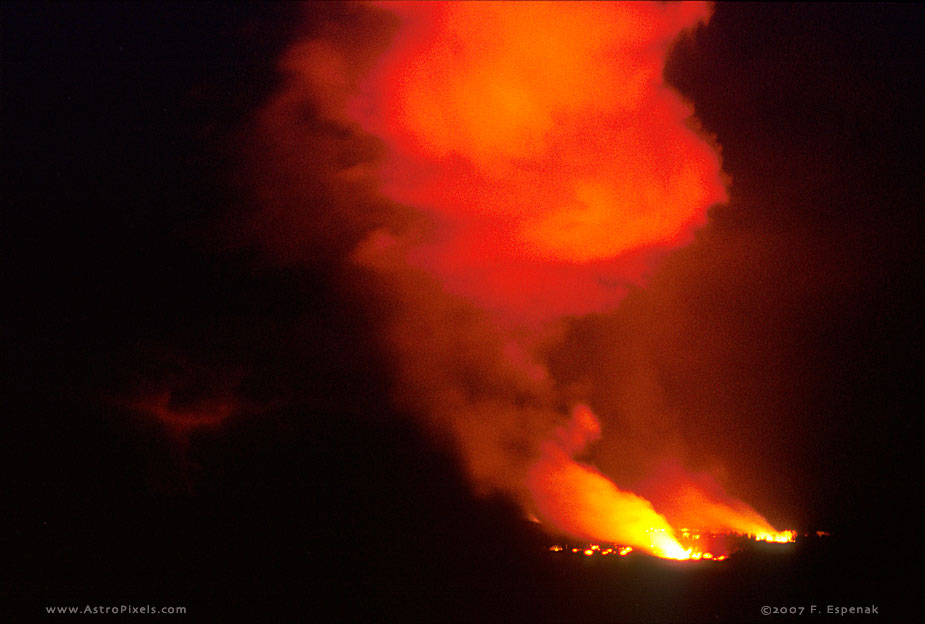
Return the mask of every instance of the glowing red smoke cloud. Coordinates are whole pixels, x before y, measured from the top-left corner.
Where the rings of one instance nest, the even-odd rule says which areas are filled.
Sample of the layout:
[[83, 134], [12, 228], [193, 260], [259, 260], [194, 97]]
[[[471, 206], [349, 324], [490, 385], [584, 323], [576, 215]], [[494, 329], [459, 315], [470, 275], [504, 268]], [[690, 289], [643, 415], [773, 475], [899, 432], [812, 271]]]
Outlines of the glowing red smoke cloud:
[[[449, 441], [477, 491], [504, 491], [556, 529], [586, 539], [616, 542], [677, 560], [693, 555], [679, 543], [678, 526], [660, 507], [688, 478], [668, 479], [654, 501], [624, 490], [578, 455], [602, 432], [583, 389], [562, 386], [540, 356], [544, 345], [561, 339], [555, 319], [615, 308], [630, 285], [641, 284], [660, 256], [689, 241], [711, 205], [726, 199], [718, 152], [696, 129], [691, 109], [661, 78], [666, 55], [678, 33], [709, 18], [709, 4], [462, 2], [349, 5], [356, 29], [331, 21], [291, 48], [281, 61], [288, 83], [261, 111], [263, 190], [280, 248], [299, 246], [319, 255], [335, 240], [350, 241], [348, 281], [378, 303], [380, 337], [394, 374], [393, 402], [402, 412], [418, 415], [438, 439]], [[664, 508], [705, 530], [765, 530], [763, 519], [724, 495], [687, 487], [684, 502], [697, 510]], [[390, 41], [370, 42], [368, 35], [381, 31], [366, 20], [387, 16], [397, 26]], [[370, 149], [370, 135], [381, 140], [381, 152]], [[613, 406], [594, 406], [606, 415]]]
[[401, 20], [399, 33], [350, 105], [351, 115], [365, 130], [384, 139], [389, 150], [382, 172], [382, 190], [388, 197], [428, 212], [440, 225], [436, 240], [416, 251], [413, 261], [436, 272], [450, 291], [470, 297], [484, 305], [534, 318], [597, 311], [615, 305], [628, 285], [640, 283], [658, 253], [687, 242], [696, 227], [704, 223], [707, 206], [725, 199], [718, 154], [688, 123], [692, 110], [661, 80], [664, 59], [671, 41], [684, 29], [708, 18], [710, 9], [707, 3], [463, 3], [385, 3]]

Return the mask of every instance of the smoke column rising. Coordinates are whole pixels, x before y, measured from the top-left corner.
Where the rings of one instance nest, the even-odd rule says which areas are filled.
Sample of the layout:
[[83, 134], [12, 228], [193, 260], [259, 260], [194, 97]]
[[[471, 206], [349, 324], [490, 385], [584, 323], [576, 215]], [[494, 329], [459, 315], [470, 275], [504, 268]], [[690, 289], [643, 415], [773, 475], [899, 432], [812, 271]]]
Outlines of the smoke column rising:
[[[422, 418], [434, 435], [457, 451], [477, 491], [503, 491], [559, 529], [586, 538], [619, 540], [670, 556], [680, 556], [667, 522], [644, 498], [618, 489], [608, 478], [574, 458], [601, 430], [580, 389], [558, 384], [538, 354], [561, 338], [561, 317], [614, 310], [630, 286], [641, 284], [660, 256], [689, 241], [695, 228], [705, 223], [707, 207], [726, 198], [717, 150], [698, 133], [688, 105], [662, 81], [662, 68], [673, 38], [710, 17], [706, 3], [477, 3], [383, 3], [345, 8], [349, 19], [333, 18], [290, 49], [281, 63], [288, 81], [262, 111], [257, 131], [266, 147], [255, 170], [264, 207], [262, 235], [266, 247], [279, 256], [341, 254], [345, 280], [382, 310], [382, 341], [393, 360], [395, 405]], [[666, 544], [651, 544], [646, 529], [666, 530]]]

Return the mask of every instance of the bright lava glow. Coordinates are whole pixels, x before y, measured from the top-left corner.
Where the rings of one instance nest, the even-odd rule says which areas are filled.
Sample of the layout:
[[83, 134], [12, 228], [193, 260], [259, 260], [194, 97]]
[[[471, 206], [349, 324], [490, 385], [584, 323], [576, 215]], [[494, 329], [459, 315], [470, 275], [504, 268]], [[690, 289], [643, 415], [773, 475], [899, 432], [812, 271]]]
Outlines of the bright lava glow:
[[667, 491], [675, 492], [674, 500], [681, 508], [671, 510], [672, 514], [703, 519], [703, 525], [681, 524], [679, 529], [648, 500], [634, 493], [622, 490], [592, 466], [576, 461], [575, 457], [601, 435], [601, 426], [588, 406], [578, 405], [573, 410], [570, 422], [554, 432], [554, 436], [542, 447], [543, 455], [533, 466], [527, 480], [536, 508], [536, 517], [577, 538], [591, 541], [590, 547], [572, 550], [591, 557], [599, 551], [597, 540], [639, 549], [661, 558], [680, 560], [724, 560], [722, 549], [717, 552], [715, 541], [723, 536], [744, 536], [757, 541], [776, 543], [794, 542], [794, 531], [777, 531], [757, 512], [740, 501], [718, 499], [719, 493], [709, 493], [681, 475], [678, 482], [664, 484]]
[[769, 533], [760, 533], [754, 536], [756, 540], [761, 541], [779, 543], [784, 543], [793, 542], [795, 539], [795, 531], [781, 531], [783, 532]]
[[[721, 562], [727, 560], [729, 556], [695, 548], [687, 548], [679, 547], [667, 533], [661, 530], [650, 531], [651, 543], [648, 549], [650, 553], [661, 558], [682, 561], [704, 561]], [[624, 558], [635, 550], [632, 546], [614, 544], [606, 547], [591, 542], [587, 547], [574, 547], [570, 549], [572, 553], [579, 554], [589, 557], [598, 555], [607, 556], [615, 553]], [[780, 544], [795, 542], [795, 531], [783, 531], [775, 534], [748, 535], [740, 534], [726, 534], [721, 537], [730, 538], [745, 538], [758, 542], [766, 542]], [[561, 552], [566, 549], [560, 545], [554, 545], [548, 549], [552, 552]], [[699, 539], [701, 534], [692, 534], [688, 539]], [[691, 534], [686, 528], [684, 534]]]

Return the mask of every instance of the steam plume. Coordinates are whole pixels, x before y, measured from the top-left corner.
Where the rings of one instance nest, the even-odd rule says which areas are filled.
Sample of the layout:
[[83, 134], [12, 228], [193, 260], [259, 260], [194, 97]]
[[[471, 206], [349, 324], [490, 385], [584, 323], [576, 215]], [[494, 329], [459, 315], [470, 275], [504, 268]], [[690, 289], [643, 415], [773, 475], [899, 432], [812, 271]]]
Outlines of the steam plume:
[[328, 255], [340, 260], [346, 286], [361, 291], [381, 313], [382, 342], [392, 357], [395, 405], [421, 417], [437, 437], [456, 448], [476, 489], [505, 491], [560, 529], [579, 536], [625, 541], [667, 556], [680, 556], [668, 521], [640, 496], [621, 490], [601, 473], [573, 458], [601, 430], [595, 415], [583, 404], [589, 389], [556, 379], [543, 359], [562, 338], [562, 316], [614, 310], [631, 285], [640, 285], [659, 257], [690, 240], [693, 230], [704, 223], [708, 206], [725, 198], [718, 153], [698, 132], [689, 107], [661, 80], [664, 59], [676, 34], [709, 18], [708, 4], [480, 3], [390, 3], [348, 7], [288, 51], [281, 64], [288, 81], [263, 110], [256, 131], [266, 148], [255, 161], [256, 180], [266, 207], [257, 226], [268, 248], [284, 261]]

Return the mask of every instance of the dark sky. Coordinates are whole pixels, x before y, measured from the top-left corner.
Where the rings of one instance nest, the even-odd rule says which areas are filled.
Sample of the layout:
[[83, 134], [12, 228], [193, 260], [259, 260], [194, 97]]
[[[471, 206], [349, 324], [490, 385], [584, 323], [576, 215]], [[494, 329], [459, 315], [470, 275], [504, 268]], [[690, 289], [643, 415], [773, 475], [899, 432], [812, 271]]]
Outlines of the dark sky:
[[[280, 85], [277, 57], [303, 31], [358, 19], [356, 10], [328, 3], [303, 12], [290, 3], [6, 3], [2, 6], [4, 350], [7, 362], [8, 500], [13, 523], [4, 540], [17, 556], [9, 570], [30, 614], [51, 603], [191, 604], [204, 613], [293, 614], [295, 608], [339, 607], [341, 616], [436, 619], [454, 608], [452, 619], [554, 617], [529, 597], [535, 590], [569, 583], [532, 556], [547, 544], [504, 497], [476, 498], [449, 447], [430, 439], [390, 396], [397, 375], [378, 337], [392, 304], [370, 276], [350, 268], [344, 257], [370, 230], [405, 218], [394, 206], [290, 248], [265, 242], [273, 229], [299, 226], [269, 210], [251, 176], [263, 176], [257, 111]], [[734, 494], [751, 502], [782, 528], [833, 531], [847, 550], [871, 545], [872, 570], [892, 565], [918, 520], [911, 511], [918, 494], [915, 454], [919, 418], [922, 216], [921, 9], [910, 5], [720, 4], [708, 27], [677, 44], [665, 72], [722, 147], [723, 167], [732, 179], [729, 204], [714, 207], [695, 241], [667, 257], [646, 287], [635, 289], [617, 312], [571, 319], [564, 340], [546, 353], [551, 372], [562, 383], [591, 383], [591, 405], [616, 404], [627, 384], [594, 383], [601, 377], [638, 378], [633, 354], [643, 350], [657, 393], [631, 399], [645, 414], [656, 402], [675, 414], [695, 469], [722, 457]], [[593, 456], [602, 470], [631, 484], [643, 477], [624, 461], [659, 432], [616, 412], [610, 417], [636, 436], [632, 445], [606, 437]], [[358, 160], [375, 158], [375, 148], [306, 110], [306, 125], [316, 135], [356, 147]], [[321, 187], [325, 167], [319, 163], [311, 214], [336, 221], [340, 202]], [[390, 31], [374, 20], [360, 28], [375, 49]], [[613, 350], [601, 337], [617, 338], [627, 349]], [[646, 611], [623, 611], [623, 616], [646, 621]], [[194, 426], [211, 418], [223, 419], [221, 426]]]

